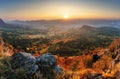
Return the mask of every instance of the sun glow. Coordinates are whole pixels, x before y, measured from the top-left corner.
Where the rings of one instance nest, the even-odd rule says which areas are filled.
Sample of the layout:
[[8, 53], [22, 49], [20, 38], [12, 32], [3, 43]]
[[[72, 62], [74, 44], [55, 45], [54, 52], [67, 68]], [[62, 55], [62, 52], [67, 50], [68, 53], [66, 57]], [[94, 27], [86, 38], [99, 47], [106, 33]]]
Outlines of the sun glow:
[[67, 15], [66, 13], [63, 17], [65, 18], [63, 19], [68, 19], [69, 17], [68, 13]]

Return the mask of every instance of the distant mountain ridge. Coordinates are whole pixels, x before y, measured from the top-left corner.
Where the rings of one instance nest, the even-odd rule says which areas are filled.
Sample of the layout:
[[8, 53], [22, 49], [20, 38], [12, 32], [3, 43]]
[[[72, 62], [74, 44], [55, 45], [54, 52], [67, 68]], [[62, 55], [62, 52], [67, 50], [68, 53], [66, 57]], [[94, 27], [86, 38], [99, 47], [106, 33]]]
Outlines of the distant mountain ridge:
[[5, 23], [0, 17], [0, 26], [5, 25]]
[[83, 25], [89, 25], [99, 27], [105, 27], [103, 26], [107, 27], [111, 27], [120, 28], [120, 20], [105, 20], [99, 19], [101, 20], [95, 19], [97, 20], [93, 19], [95, 20], [91, 19], [80, 19], [66, 20], [60, 19], [62, 20], [29, 20], [23, 21], [17, 20], [10, 22], [13, 24], [18, 24], [23, 25], [28, 27], [37, 28], [37, 29], [49, 27], [54, 26], [62, 27], [69, 28], [79, 27]]
[[[0, 17], [0, 30], [15, 30], [13, 31], [21, 29], [27, 29], [25, 28], [20, 26], [16, 24], [11, 24], [4, 22]], [[26, 28], [28, 29], [30, 28]]]

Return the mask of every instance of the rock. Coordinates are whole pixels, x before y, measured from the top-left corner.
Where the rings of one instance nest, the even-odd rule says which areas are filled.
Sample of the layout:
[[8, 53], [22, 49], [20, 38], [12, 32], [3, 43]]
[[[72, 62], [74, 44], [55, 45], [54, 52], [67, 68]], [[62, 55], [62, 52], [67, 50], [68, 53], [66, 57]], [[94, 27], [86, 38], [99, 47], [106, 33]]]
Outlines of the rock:
[[37, 63], [38, 61], [39, 66], [48, 67], [55, 67], [57, 64], [55, 57], [51, 54], [49, 53], [45, 53], [47, 54], [44, 54], [37, 58]]
[[61, 74], [62, 70], [63, 71], [58, 65], [54, 67], [53, 71], [56, 73]]
[[[57, 65], [56, 59], [55, 59], [54, 55], [50, 54], [51, 53], [47, 53], [45, 54], [44, 54], [37, 58], [37, 62], [39, 67], [40, 72], [44, 75], [43, 76], [47, 77], [49, 79], [49, 78], [55, 76], [53, 75], [58, 74], [62, 73], [62, 69], [58, 66]], [[48, 75], [48, 73], [49, 73], [49, 74]]]
[[54, 79], [56, 75], [61, 74], [63, 70], [58, 66], [55, 58], [54, 55], [53, 55], [49, 53], [44, 54], [40, 56], [37, 58], [36, 58], [30, 54], [25, 52], [20, 52], [18, 53], [14, 53], [11, 58], [11, 65], [12, 69], [16, 72], [17, 70], [21, 70], [24, 75], [25, 78], [30, 78], [34, 76], [34, 74], [38, 73], [39, 71], [39, 75], [42, 75], [44, 79], [45, 78], [50, 79]]
[[35, 73], [38, 69], [38, 65], [36, 63], [36, 58], [30, 54], [25, 52], [22, 52], [18, 53], [13, 54], [12, 58], [11, 56], [11, 65], [12, 69], [17, 70], [17, 69], [21, 69], [24, 75], [26, 76], [30, 76], [34, 74], [35, 74]]

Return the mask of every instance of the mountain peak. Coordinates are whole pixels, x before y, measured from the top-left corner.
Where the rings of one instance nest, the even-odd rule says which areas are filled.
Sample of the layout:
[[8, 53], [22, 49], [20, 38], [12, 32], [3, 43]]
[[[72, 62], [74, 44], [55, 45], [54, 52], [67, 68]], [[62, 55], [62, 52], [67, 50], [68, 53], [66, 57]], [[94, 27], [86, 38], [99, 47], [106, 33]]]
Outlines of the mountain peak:
[[88, 30], [92, 30], [96, 28], [93, 27], [88, 25], [84, 25], [79, 29], [83, 29], [81, 30], [85, 29]]
[[93, 28], [93, 27], [88, 25], [84, 25], [80, 28]]
[[0, 25], [4, 25], [5, 23], [0, 17]]

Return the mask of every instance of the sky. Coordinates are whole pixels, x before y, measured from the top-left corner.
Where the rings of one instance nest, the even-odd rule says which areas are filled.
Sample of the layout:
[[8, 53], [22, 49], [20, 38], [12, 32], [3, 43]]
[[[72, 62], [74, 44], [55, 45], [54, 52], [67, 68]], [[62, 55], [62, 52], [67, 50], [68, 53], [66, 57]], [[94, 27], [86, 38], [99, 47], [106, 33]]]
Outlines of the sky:
[[0, 18], [7, 20], [31, 20], [44, 19], [48, 20], [55, 19], [88, 19], [120, 19], [120, 0], [0, 0]]

